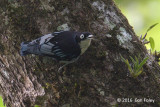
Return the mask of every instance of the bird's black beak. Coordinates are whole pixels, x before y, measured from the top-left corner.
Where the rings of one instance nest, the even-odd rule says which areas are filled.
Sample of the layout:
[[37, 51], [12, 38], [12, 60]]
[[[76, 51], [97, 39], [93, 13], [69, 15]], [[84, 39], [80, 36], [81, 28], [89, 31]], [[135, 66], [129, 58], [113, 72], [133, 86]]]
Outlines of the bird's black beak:
[[91, 39], [93, 38], [93, 35], [90, 35], [86, 38]]

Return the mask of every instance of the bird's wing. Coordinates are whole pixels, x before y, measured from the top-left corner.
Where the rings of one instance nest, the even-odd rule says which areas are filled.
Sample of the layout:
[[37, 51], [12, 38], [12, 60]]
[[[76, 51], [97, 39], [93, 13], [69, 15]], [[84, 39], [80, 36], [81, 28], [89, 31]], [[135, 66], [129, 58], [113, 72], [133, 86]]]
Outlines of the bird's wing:
[[50, 34], [40, 37], [39, 45], [39, 49], [42, 54], [49, 55], [54, 55], [53, 51], [52, 53], [52, 48], [55, 47], [55, 44], [48, 41], [56, 36], [52, 35], [54, 34]]
[[[42, 36], [40, 42], [39, 46], [41, 46], [39, 48], [41, 53], [43, 54], [41, 55], [46, 55], [54, 58], [59, 60], [65, 58], [63, 57], [67, 57], [66, 56], [63, 51], [59, 48], [58, 41], [57, 43], [56, 38], [59, 34], [60, 35], [61, 32], [54, 32], [54, 33], [46, 35], [47, 36]], [[52, 42], [50, 41], [52, 38]]]
[[49, 34], [45, 35], [41, 37], [40, 38], [40, 45], [45, 43], [49, 41], [50, 39], [54, 37], [52, 34]]
[[52, 57], [58, 60], [71, 60], [78, 57], [80, 54], [80, 48], [79, 46], [75, 41], [73, 37], [73, 36], [72, 32], [66, 31], [62, 32], [55, 32], [51, 34], [53, 36], [48, 36], [50, 35], [41, 38], [40, 45], [40, 50], [43, 55], [51, 56]]

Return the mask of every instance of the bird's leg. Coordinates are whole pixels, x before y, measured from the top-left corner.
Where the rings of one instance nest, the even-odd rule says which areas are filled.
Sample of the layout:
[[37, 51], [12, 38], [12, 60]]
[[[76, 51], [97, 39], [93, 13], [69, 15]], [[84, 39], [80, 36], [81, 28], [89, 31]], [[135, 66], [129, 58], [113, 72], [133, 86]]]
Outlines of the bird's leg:
[[78, 56], [77, 58], [71, 61], [67, 62], [57, 70], [59, 71], [57, 72], [61, 73], [62, 68], [69, 64], [74, 62], [78, 60], [79, 58]]
[[61, 73], [62, 68], [71, 63], [65, 63], [63, 66], [59, 67], [58, 72]]
[[57, 76], [60, 78], [58, 79], [62, 82], [60, 83], [63, 83], [62, 75], [64, 71], [62, 71], [62, 68], [71, 63], [71, 62], [67, 63], [66, 63], [58, 69], [58, 74], [61, 74]]
[[62, 66], [58, 69], [58, 73], [60, 74], [59, 78], [62, 83], [63, 83], [63, 78], [62, 80], [61, 74], [63, 73], [62, 68], [68, 65], [69, 64], [74, 62], [80, 58], [78, 56], [77, 58], [69, 62], [67, 62]]

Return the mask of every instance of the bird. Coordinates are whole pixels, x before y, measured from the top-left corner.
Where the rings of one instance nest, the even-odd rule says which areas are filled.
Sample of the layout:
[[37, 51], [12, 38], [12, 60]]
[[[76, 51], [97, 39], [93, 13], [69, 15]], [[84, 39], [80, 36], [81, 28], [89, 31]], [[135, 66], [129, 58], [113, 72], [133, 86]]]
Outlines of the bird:
[[65, 64], [59, 68], [58, 71], [62, 71], [60, 70], [65, 66], [78, 60], [81, 55], [87, 50], [91, 43], [92, 38], [93, 40], [93, 36], [91, 33], [87, 32], [68, 31], [61, 31], [59, 32], [55, 32], [48, 34], [47, 34], [36, 39], [31, 41], [32, 42], [22, 42], [21, 45], [20, 54], [21, 56], [25, 56], [29, 54], [33, 54], [37, 55], [46, 56], [50, 57], [57, 61], [62, 62]]

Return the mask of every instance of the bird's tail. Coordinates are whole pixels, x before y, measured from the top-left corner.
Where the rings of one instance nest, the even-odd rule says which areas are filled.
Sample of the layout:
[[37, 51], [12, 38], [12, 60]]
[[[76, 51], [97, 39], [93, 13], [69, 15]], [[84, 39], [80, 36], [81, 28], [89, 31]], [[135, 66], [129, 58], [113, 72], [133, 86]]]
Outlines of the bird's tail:
[[21, 56], [26, 56], [24, 55], [32, 54], [41, 55], [39, 41], [40, 39], [39, 38], [30, 42], [22, 42], [21, 44], [21, 48], [20, 52]]
[[20, 55], [23, 56], [27, 55], [28, 54], [32, 54], [27, 50], [29, 50], [28, 43], [30, 42], [22, 42], [21, 45]]

